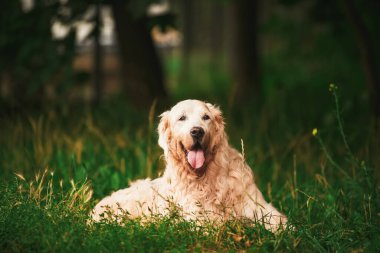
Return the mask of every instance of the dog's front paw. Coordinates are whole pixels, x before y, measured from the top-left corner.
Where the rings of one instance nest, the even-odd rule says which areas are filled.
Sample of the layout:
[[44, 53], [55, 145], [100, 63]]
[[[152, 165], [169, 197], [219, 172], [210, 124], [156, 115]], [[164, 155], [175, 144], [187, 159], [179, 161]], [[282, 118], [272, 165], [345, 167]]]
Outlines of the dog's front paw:
[[266, 230], [267, 229], [276, 234], [283, 231], [287, 229], [289, 225], [288, 222], [288, 218], [284, 215], [280, 213], [273, 213], [275, 214], [271, 214], [268, 218], [270, 219], [265, 223]]

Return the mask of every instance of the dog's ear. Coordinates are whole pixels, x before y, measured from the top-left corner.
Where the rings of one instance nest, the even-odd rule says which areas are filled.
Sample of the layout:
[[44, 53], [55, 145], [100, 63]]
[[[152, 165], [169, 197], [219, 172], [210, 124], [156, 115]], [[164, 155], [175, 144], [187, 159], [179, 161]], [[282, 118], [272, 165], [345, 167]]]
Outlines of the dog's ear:
[[170, 132], [169, 113], [169, 111], [166, 111], [160, 115], [160, 122], [158, 126], [158, 130], [159, 138], [158, 140], [159, 146], [164, 150], [165, 156], [168, 149], [168, 145], [170, 138], [171, 133]]
[[216, 126], [216, 130], [219, 132], [223, 132], [224, 130], [225, 123], [223, 118], [222, 113], [218, 106], [214, 105], [213, 105], [210, 103], [206, 103], [206, 104], [208, 108], [212, 114], [215, 120]]

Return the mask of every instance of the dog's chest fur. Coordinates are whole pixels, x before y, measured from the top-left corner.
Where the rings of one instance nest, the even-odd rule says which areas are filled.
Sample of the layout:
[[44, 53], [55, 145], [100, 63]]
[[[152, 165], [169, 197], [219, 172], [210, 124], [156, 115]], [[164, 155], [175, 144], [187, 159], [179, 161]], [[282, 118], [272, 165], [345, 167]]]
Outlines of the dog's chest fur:
[[198, 177], [180, 168], [168, 166], [167, 170], [164, 175], [165, 181], [169, 183], [170, 193], [174, 197], [173, 200], [181, 206], [186, 207], [188, 213], [192, 213], [197, 214], [206, 212], [210, 215], [214, 214], [223, 217], [227, 216], [231, 214], [236, 215], [240, 215], [234, 211], [238, 205], [242, 205], [244, 193], [248, 191], [249, 185], [254, 183], [250, 172], [244, 168], [240, 171], [230, 170], [230, 166], [234, 166], [236, 162], [244, 162], [240, 154], [232, 148], [229, 152], [230, 157], [223, 157], [226, 155], [221, 153], [217, 160], [223, 162], [219, 164], [211, 163], [206, 172], [202, 177]]

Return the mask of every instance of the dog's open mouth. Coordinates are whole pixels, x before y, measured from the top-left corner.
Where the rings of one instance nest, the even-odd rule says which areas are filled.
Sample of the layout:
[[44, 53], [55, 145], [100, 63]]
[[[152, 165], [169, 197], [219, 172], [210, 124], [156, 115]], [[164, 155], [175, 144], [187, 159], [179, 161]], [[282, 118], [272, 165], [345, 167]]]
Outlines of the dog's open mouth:
[[205, 160], [204, 151], [201, 149], [197, 149], [199, 150], [192, 150], [188, 151], [187, 156], [187, 160], [191, 166], [195, 169], [199, 169], [200, 168], [204, 165]]
[[202, 147], [199, 143], [194, 144], [190, 150], [183, 149], [185, 150], [187, 160], [190, 165], [193, 169], [198, 169], [202, 168], [205, 162], [205, 153]]

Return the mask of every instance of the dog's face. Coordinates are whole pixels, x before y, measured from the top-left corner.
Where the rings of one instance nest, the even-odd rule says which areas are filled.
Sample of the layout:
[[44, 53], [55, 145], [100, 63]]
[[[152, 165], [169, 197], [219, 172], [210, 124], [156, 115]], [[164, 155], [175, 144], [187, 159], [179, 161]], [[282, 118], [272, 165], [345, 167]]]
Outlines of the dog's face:
[[177, 104], [169, 111], [164, 112], [161, 116], [161, 119], [158, 130], [159, 134], [159, 144], [164, 150], [166, 158], [174, 158], [176, 162], [194, 172], [200, 174], [205, 172], [210, 161], [212, 161], [218, 146], [224, 136], [224, 122], [220, 110], [211, 104], [196, 100], [185, 100]]

